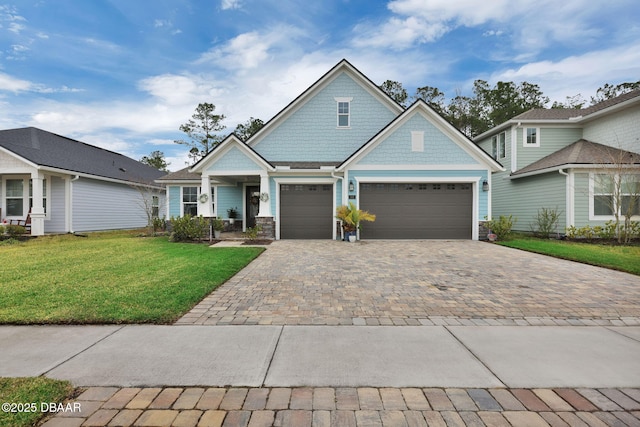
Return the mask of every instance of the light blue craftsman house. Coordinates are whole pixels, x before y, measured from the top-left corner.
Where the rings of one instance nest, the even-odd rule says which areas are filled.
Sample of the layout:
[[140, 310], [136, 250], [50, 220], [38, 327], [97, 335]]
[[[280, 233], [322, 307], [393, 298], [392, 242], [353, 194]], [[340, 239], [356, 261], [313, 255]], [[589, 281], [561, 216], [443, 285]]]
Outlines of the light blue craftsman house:
[[[511, 215], [518, 218], [515, 229], [529, 232], [539, 209], [558, 209], [561, 214], [557, 232], [563, 234], [566, 227], [601, 226], [613, 219], [616, 211], [622, 216], [629, 207], [634, 211], [634, 220], [640, 220], [640, 91], [634, 91], [583, 109], [535, 109], [524, 113], [477, 137], [476, 142], [508, 169], [494, 173], [492, 181], [492, 204], [494, 216]], [[618, 184], [620, 191], [614, 191]]]
[[168, 216], [178, 217], [188, 213], [227, 219], [229, 208], [236, 208], [243, 229], [260, 223], [266, 236], [278, 239], [340, 239], [341, 230], [335, 219], [336, 207], [350, 202], [377, 215], [376, 222], [363, 224], [359, 237], [373, 239], [478, 239], [481, 220], [491, 215], [491, 173], [503, 170], [502, 166], [431, 109], [425, 102], [418, 101], [406, 109], [396, 103], [346, 60], [342, 60], [273, 118], [244, 144], [232, 134], [193, 167], [166, 176], [157, 181], [167, 185]]

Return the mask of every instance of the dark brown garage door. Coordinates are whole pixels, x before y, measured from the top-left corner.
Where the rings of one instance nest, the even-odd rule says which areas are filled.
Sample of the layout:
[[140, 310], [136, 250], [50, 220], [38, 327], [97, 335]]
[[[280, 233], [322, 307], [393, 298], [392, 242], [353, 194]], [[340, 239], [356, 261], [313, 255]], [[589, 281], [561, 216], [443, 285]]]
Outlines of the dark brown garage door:
[[472, 184], [463, 183], [362, 183], [360, 187], [360, 208], [377, 215], [376, 222], [363, 222], [361, 234], [362, 238], [385, 239], [472, 239]]
[[280, 188], [280, 239], [332, 239], [333, 209], [333, 185], [283, 184]]

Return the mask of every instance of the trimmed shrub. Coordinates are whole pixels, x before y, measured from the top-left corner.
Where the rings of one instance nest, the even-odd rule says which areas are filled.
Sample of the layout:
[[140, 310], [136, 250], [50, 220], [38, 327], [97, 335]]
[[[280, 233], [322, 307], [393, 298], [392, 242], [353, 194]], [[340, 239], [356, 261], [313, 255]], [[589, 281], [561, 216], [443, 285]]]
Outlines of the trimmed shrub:
[[169, 240], [173, 242], [177, 242], [201, 240], [206, 235], [208, 228], [208, 221], [201, 216], [199, 217], [193, 217], [190, 215], [185, 215], [185, 216], [177, 218], [172, 217], [170, 221], [172, 231]]

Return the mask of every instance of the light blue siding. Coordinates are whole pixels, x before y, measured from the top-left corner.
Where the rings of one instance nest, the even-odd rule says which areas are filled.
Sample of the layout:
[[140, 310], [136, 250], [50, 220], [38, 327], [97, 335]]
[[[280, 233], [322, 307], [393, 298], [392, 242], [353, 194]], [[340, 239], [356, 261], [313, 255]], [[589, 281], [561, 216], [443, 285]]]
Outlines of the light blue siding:
[[66, 210], [65, 189], [65, 182], [62, 178], [56, 177], [50, 177], [47, 181], [47, 219], [44, 220], [45, 233], [60, 233], [67, 232], [66, 227], [65, 208]]
[[[376, 146], [373, 150], [358, 162], [358, 164], [375, 165], [396, 165], [419, 164], [423, 165], [446, 164], [479, 164], [476, 160], [429, 121], [422, 114], [416, 114]], [[424, 152], [412, 151], [412, 131], [424, 131]]]
[[242, 208], [243, 204], [243, 189], [241, 184], [234, 186], [217, 186], [217, 215], [221, 218], [228, 218], [227, 210], [231, 208], [236, 208], [238, 214], [237, 218], [242, 220], [243, 214]]
[[235, 170], [248, 171], [262, 171], [261, 167], [251, 159], [237, 147], [233, 147], [206, 170], [213, 172], [220, 171], [231, 171]]
[[180, 197], [181, 193], [181, 187], [177, 186], [169, 186], [169, 217], [180, 217], [182, 212], [181, 207], [181, 201]]
[[[255, 151], [271, 161], [343, 161], [371, 138], [387, 124], [397, 116], [370, 93], [357, 83], [347, 73], [341, 73], [322, 90], [303, 105], [268, 135], [254, 146]], [[352, 97], [350, 108], [350, 129], [337, 129], [337, 108], [336, 97]]]
[[[474, 179], [480, 176], [480, 185], [476, 192], [478, 196], [478, 220], [483, 220], [488, 214], [488, 196], [489, 192], [482, 191], [481, 186], [482, 181], [488, 178], [488, 170], [445, 170], [441, 171], [435, 170], [401, 170], [375, 171], [351, 170], [346, 177], [346, 182], [352, 179], [354, 180], [358, 179], [366, 181], [366, 178], [406, 178], [406, 182], [412, 182], [418, 178], [431, 178], [440, 180], [450, 178], [467, 178]], [[356, 191], [349, 194], [356, 194], [357, 188]], [[357, 202], [357, 198], [351, 201]]]
[[142, 196], [139, 191], [127, 185], [82, 178], [72, 183], [73, 210], [72, 231], [91, 231], [117, 229], [123, 229], [143, 227], [147, 226], [147, 218], [142, 203]]

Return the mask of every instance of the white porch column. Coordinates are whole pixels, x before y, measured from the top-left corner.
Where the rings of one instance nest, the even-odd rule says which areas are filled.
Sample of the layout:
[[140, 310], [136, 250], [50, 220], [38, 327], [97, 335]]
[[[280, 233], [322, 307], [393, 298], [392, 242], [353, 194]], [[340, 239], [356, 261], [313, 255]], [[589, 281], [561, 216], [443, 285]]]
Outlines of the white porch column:
[[32, 197], [33, 203], [31, 211], [31, 235], [38, 236], [44, 235], [44, 225], [45, 213], [43, 199], [43, 182], [44, 178], [39, 171], [31, 173], [32, 191]]
[[201, 184], [201, 193], [198, 199], [198, 204], [197, 206], [198, 214], [206, 218], [214, 217], [213, 216], [211, 186], [210, 179], [210, 175], [203, 174]]
[[260, 201], [259, 212], [258, 217], [272, 217], [271, 208], [271, 198], [269, 181], [269, 177], [267, 173], [262, 173], [260, 176]]

